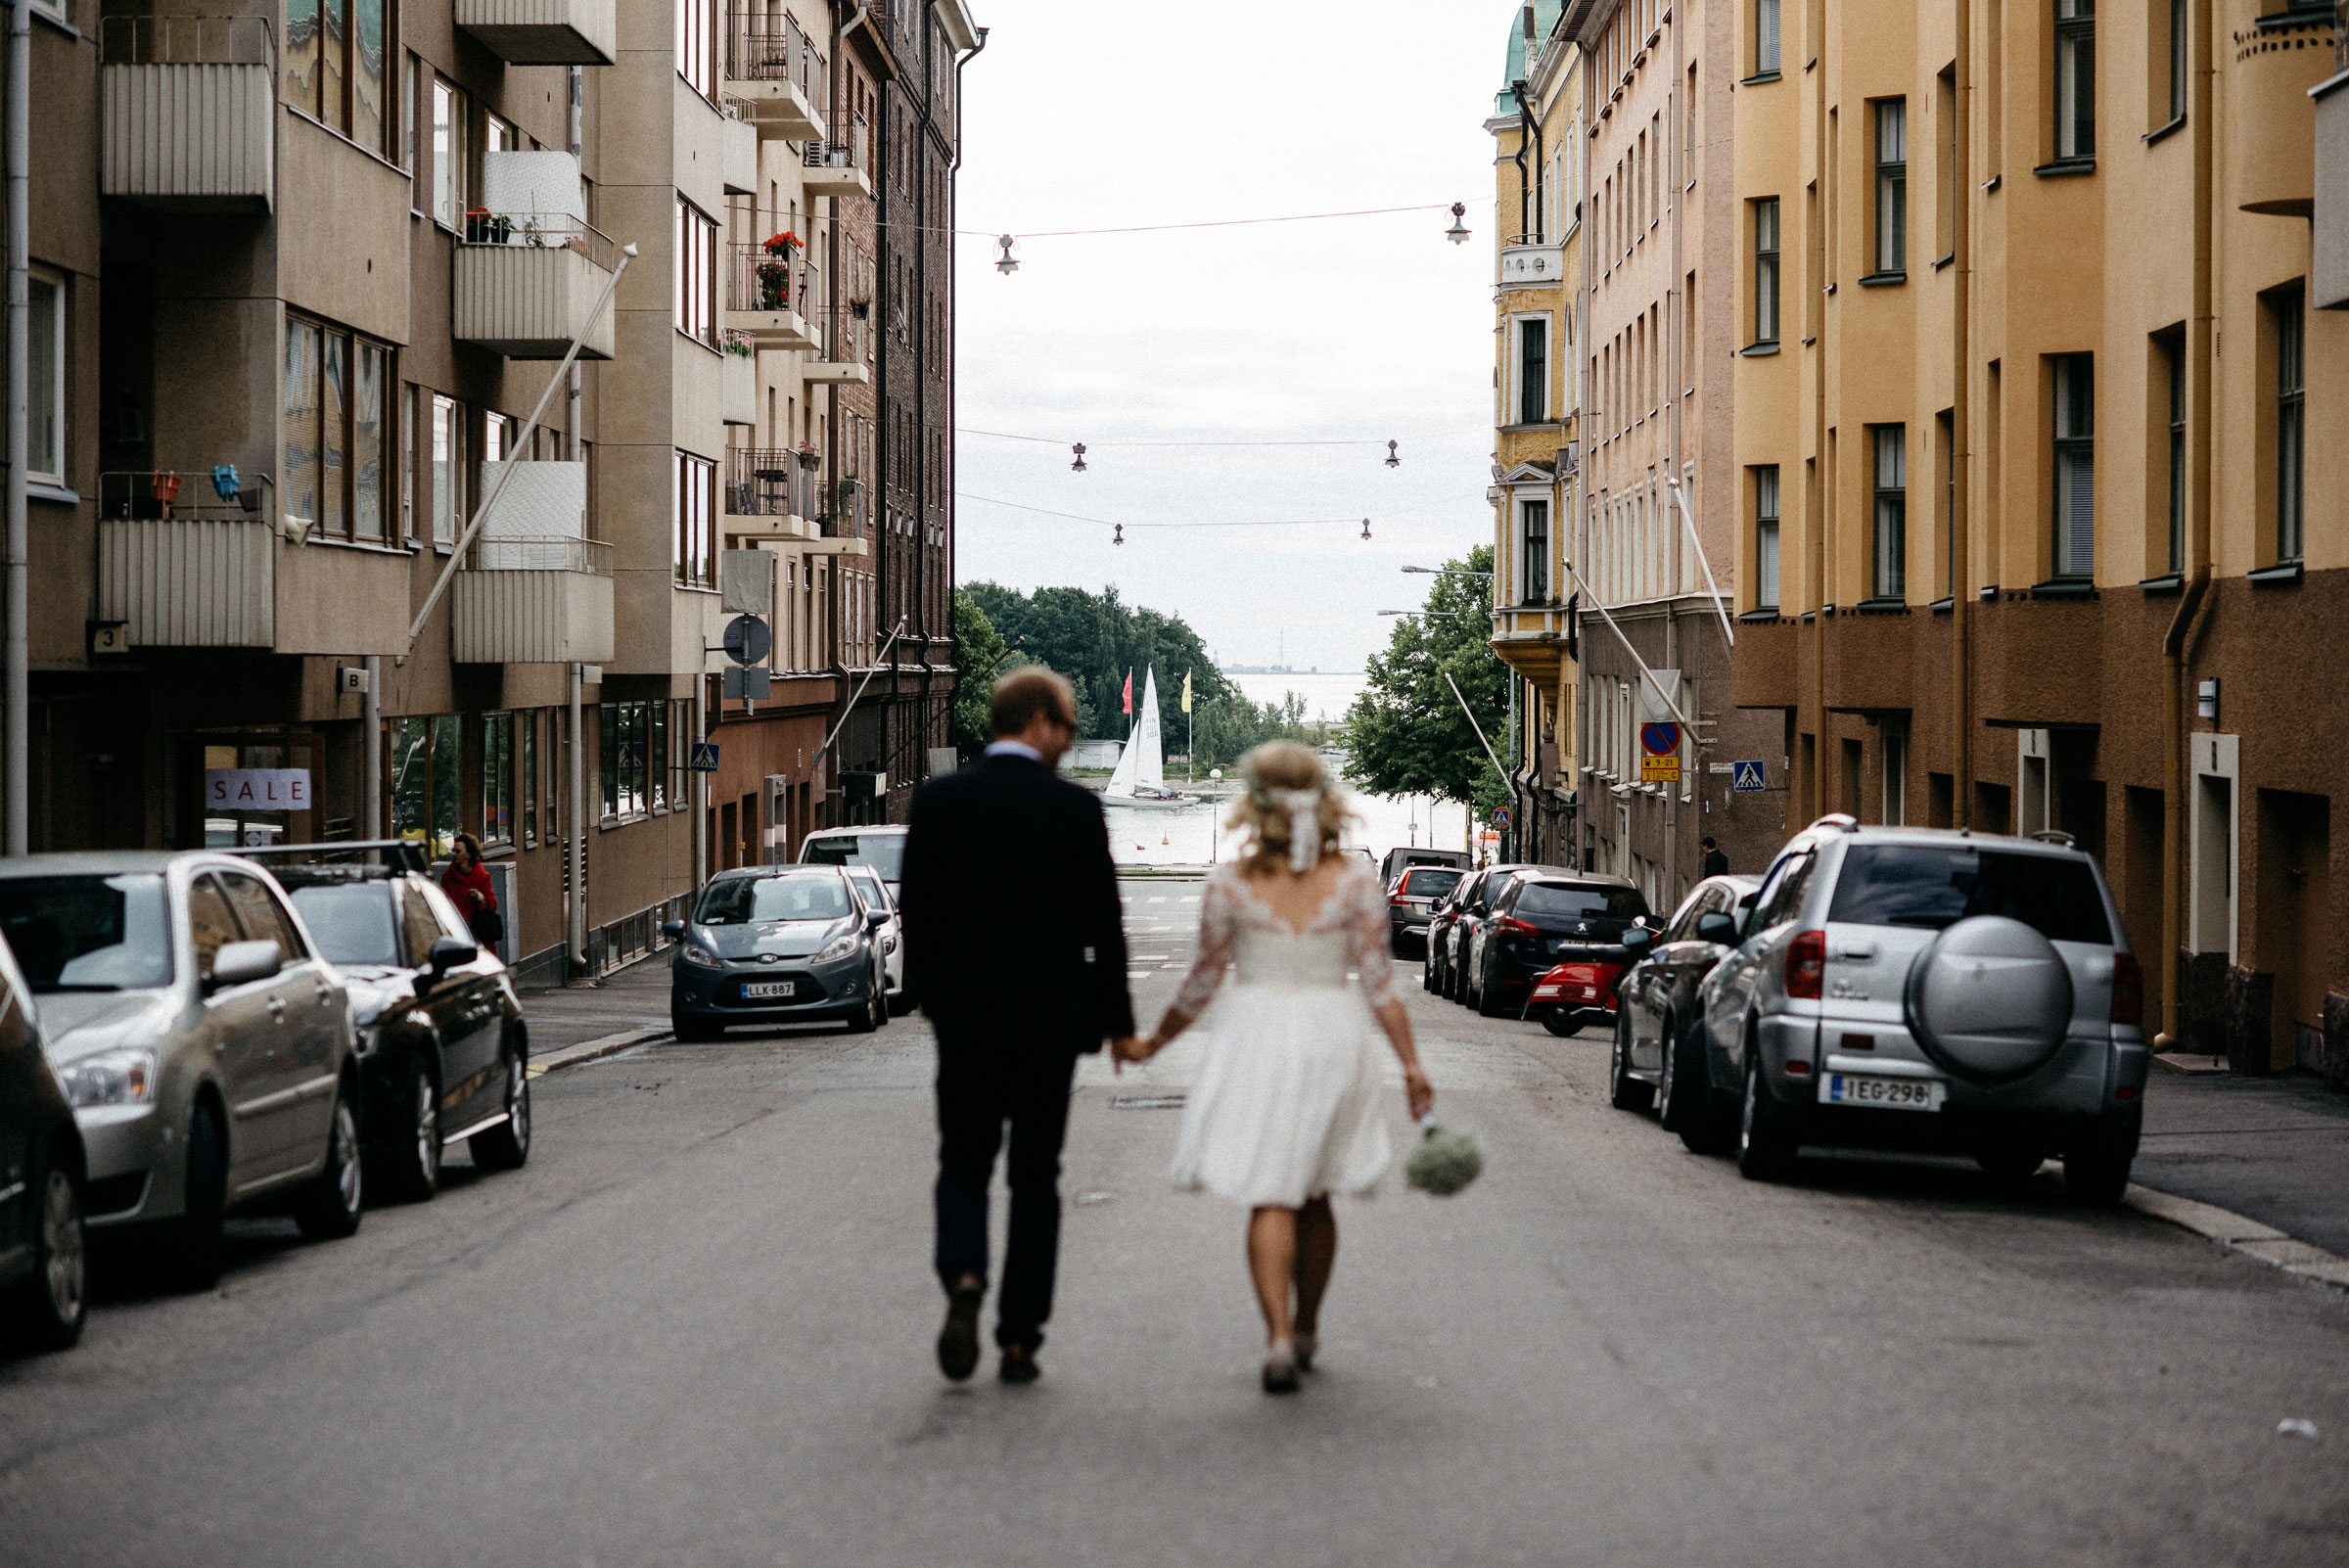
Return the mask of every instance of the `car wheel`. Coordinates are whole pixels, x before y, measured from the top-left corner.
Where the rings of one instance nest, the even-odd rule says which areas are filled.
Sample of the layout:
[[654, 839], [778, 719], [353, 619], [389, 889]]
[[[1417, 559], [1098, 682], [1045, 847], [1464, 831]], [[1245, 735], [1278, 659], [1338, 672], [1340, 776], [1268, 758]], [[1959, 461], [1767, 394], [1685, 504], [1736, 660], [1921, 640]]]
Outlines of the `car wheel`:
[[1646, 1112], [1653, 1099], [1654, 1087], [1635, 1079], [1631, 1075], [1631, 1029], [1627, 1013], [1618, 1010], [1610, 1063], [1610, 1103], [1617, 1110], [1638, 1113]]
[[503, 1054], [505, 1121], [469, 1138], [469, 1148], [476, 1165], [486, 1170], [505, 1171], [521, 1168], [528, 1161], [531, 1139], [531, 1106], [526, 1056], [520, 1047], [510, 1043]]
[[871, 998], [869, 993], [860, 1005], [846, 1017], [847, 1032], [853, 1034], [871, 1034], [877, 1027]]
[[2063, 1158], [2063, 1175], [2067, 1195], [2077, 1204], [2092, 1207], [2113, 1207], [2121, 1202], [2128, 1187], [2133, 1155], [2100, 1137], [2082, 1148], [2066, 1151]]
[[1737, 1156], [1739, 1172], [1750, 1180], [1779, 1180], [1791, 1172], [1797, 1154], [1789, 1110], [1776, 1099], [1765, 1082], [1757, 1046], [1748, 1041], [1743, 1096], [1738, 1134]]
[[438, 1191], [443, 1150], [439, 1130], [439, 1090], [429, 1063], [419, 1059], [411, 1064], [401, 1128], [386, 1163], [387, 1186], [397, 1196], [411, 1202], [429, 1202]]
[[330, 1120], [325, 1167], [297, 1204], [295, 1217], [301, 1235], [312, 1240], [338, 1239], [352, 1234], [361, 1223], [364, 1184], [357, 1120], [347, 1084], [338, 1087]]
[[184, 1288], [207, 1291], [218, 1283], [224, 1268], [224, 1223], [227, 1158], [226, 1139], [216, 1108], [201, 1103], [191, 1118], [187, 1137], [184, 1210], [172, 1245], [171, 1271]]
[[71, 1171], [52, 1160], [42, 1177], [33, 1234], [34, 1269], [5, 1305], [3, 1325], [10, 1340], [28, 1351], [60, 1351], [71, 1347], [79, 1338], [87, 1314], [86, 1252], [80, 1192]]
[[1684, 1135], [1707, 1116], [1711, 1108], [1701, 1046], [1682, 1038], [1677, 1023], [1669, 1014], [1662, 1020], [1660, 1037], [1662, 1053], [1657, 1090], [1659, 1123], [1667, 1130]]
[[875, 1029], [886, 1027], [895, 1016], [887, 995], [885, 978], [877, 973], [870, 987], [870, 998], [875, 1017]]
[[1570, 1038], [1579, 1034], [1583, 1026], [1577, 1017], [1562, 1007], [1553, 1007], [1543, 1014], [1543, 1023], [1549, 1034], [1562, 1038]]
[[1487, 972], [1478, 991], [1477, 1010], [1482, 1017], [1501, 1017], [1509, 1015], [1509, 1011], [1491, 971], [1492, 965], [1488, 963]]

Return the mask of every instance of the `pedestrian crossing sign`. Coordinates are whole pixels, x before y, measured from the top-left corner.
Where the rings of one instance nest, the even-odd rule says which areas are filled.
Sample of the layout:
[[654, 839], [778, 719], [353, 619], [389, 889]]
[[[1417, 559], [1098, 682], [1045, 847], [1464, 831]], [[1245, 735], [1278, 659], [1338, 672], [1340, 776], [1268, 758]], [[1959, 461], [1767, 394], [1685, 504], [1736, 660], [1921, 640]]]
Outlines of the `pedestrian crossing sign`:
[[718, 770], [719, 748], [715, 743], [696, 742], [690, 744], [689, 761], [687, 766], [689, 771], [714, 772]]
[[1760, 792], [1766, 790], [1764, 764], [1760, 760], [1750, 761], [1737, 761], [1732, 763], [1732, 791], [1739, 793]]

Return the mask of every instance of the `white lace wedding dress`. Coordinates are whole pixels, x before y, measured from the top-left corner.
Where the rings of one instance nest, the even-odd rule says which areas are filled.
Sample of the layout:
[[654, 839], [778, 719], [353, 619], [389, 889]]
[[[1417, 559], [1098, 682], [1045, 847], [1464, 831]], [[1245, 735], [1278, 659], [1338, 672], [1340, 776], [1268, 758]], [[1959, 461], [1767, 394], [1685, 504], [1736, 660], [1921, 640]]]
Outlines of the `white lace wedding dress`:
[[[1370, 1009], [1395, 997], [1387, 909], [1375, 875], [1365, 866], [1348, 868], [1302, 932], [1278, 916], [1228, 864], [1211, 875], [1202, 898], [1199, 954], [1177, 992], [1171, 1015], [1194, 1018], [1234, 971], [1209, 1028], [1203, 1058], [1187, 1096], [1172, 1175], [1177, 1188], [1209, 1191], [1243, 1205], [1294, 1207], [1324, 1193], [1367, 1194], [1393, 1158], [1389, 1130], [1378, 1107], [1384, 1037]], [[1348, 987], [1349, 969], [1359, 975], [1359, 990]]]

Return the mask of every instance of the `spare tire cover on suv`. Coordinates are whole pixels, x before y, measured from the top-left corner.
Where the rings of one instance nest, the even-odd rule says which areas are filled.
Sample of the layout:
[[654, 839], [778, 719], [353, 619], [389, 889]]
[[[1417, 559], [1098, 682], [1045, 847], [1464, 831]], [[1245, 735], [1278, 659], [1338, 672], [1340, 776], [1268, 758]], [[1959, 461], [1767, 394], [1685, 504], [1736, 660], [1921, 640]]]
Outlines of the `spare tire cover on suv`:
[[2065, 1038], [2075, 999], [2068, 965], [2048, 940], [2030, 926], [2006, 916], [1977, 915], [1951, 924], [1919, 954], [1910, 970], [1905, 998], [1909, 1027], [1929, 1055], [1949, 1071], [1973, 1081], [1995, 1083], [2022, 1078], [2048, 1063]]

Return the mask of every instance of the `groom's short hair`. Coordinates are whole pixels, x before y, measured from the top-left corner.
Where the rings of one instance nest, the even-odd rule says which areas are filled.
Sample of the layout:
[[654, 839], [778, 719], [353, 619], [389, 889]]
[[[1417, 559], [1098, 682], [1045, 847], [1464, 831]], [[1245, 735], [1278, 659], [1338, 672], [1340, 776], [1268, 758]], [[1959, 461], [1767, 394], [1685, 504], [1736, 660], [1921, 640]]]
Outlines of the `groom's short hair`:
[[1006, 675], [995, 685], [989, 701], [991, 732], [998, 737], [1018, 735], [1026, 730], [1036, 715], [1048, 715], [1074, 725], [1076, 716], [1075, 692], [1070, 682], [1058, 673], [1041, 667], [1028, 667]]

